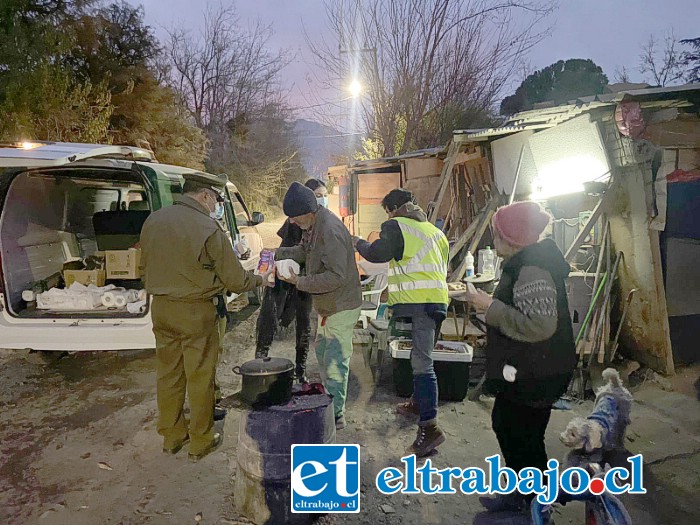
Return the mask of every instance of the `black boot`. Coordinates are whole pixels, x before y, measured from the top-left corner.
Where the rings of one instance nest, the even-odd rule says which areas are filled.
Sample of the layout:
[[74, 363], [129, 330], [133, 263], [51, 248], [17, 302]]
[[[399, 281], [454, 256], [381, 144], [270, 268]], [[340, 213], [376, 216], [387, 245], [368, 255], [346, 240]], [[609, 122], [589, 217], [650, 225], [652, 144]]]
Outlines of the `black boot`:
[[309, 383], [306, 375], [306, 367], [308, 351], [308, 346], [304, 347], [297, 346], [296, 351], [296, 360], [295, 374], [297, 381], [301, 384]]
[[297, 363], [295, 370], [295, 375], [298, 383], [303, 384], [304, 384], [308, 383], [308, 379], [306, 376], [306, 368], [305, 363], [303, 364]]

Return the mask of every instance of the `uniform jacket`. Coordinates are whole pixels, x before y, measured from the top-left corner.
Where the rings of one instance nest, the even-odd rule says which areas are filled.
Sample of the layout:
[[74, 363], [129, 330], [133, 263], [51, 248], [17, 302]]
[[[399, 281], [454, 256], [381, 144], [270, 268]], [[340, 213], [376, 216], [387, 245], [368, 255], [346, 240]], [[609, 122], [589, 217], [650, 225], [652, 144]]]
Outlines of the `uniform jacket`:
[[208, 300], [227, 291], [240, 293], [251, 290], [262, 284], [262, 278], [244, 270], [228, 238], [217, 222], [210, 217], [206, 209], [195, 200], [185, 194], [175, 204], [156, 211], [146, 220], [141, 235], [141, 266], [146, 288], [149, 293], [189, 302]]
[[276, 259], [280, 260], [290, 258], [305, 265], [306, 275], [300, 276], [297, 286], [298, 291], [312, 293], [314, 307], [321, 316], [329, 316], [341, 311], [357, 309], [361, 306], [361, 287], [350, 235], [347, 229], [338, 217], [325, 208], [320, 207], [316, 213], [316, 221], [300, 246], [279, 248], [276, 253]]

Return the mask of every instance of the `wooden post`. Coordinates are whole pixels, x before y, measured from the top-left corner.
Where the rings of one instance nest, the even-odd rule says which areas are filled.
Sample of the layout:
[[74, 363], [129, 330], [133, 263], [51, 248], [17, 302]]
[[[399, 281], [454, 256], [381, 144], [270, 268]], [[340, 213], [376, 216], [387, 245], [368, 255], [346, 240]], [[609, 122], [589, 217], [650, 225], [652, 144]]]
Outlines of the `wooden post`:
[[587, 235], [595, 224], [602, 213], [607, 202], [607, 197], [610, 193], [610, 188], [604, 195], [600, 198], [591, 215], [581, 230], [571, 246], [568, 249], [565, 255], [565, 260], [570, 263], [573, 260]]
[[443, 165], [438, 191], [434, 200], [434, 205], [428, 218], [430, 222], [434, 224], [437, 219], [439, 209], [449, 184], [457, 156], [462, 143], [454, 137], [448, 148], [447, 156]]
[[[468, 250], [474, 253], [482, 237], [492, 218], [501, 199], [501, 194], [497, 194], [492, 196], [487, 206], [480, 215], [477, 228], [474, 236]], [[466, 259], [464, 259], [452, 276], [453, 280], [461, 280], [466, 271]], [[476, 219], [473, 223], [477, 223]]]

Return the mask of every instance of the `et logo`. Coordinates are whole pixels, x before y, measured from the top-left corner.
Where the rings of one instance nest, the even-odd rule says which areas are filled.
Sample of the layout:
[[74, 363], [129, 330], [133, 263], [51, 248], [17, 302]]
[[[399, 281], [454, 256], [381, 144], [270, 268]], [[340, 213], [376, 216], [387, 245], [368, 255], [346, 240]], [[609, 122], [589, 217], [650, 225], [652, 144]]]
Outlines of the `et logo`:
[[324, 445], [302, 445], [294, 444], [291, 449], [291, 513], [358, 513], [360, 509], [360, 446], [355, 444], [343, 445], [334, 444]]

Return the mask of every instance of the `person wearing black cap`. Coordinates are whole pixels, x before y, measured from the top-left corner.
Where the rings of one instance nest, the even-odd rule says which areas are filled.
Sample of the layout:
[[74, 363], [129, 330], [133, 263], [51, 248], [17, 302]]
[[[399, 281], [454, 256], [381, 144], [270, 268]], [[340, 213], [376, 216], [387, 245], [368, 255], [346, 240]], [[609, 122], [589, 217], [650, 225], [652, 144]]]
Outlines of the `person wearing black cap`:
[[[274, 287], [265, 290], [256, 326], [256, 358], [262, 358], [268, 356], [278, 325], [285, 327], [295, 318], [296, 344], [295, 375], [299, 383], [307, 383], [306, 366], [311, 333], [311, 321], [312, 299], [310, 294], [299, 290], [291, 284], [283, 281], [278, 278]], [[284, 248], [296, 246], [302, 243], [303, 230], [298, 226], [287, 219], [277, 233], [281, 240], [280, 246]], [[317, 179], [306, 180], [305, 186], [313, 191], [319, 205], [327, 207], [327, 190], [325, 184]]]
[[361, 303], [361, 288], [350, 234], [340, 219], [318, 203], [314, 191], [295, 181], [287, 191], [283, 203], [283, 211], [290, 219], [290, 223], [295, 224], [305, 231], [305, 240], [300, 246], [279, 248], [276, 253], [276, 260], [292, 259], [305, 266], [305, 275], [298, 276], [292, 272], [291, 276], [284, 280], [296, 286], [299, 291], [312, 294], [314, 307], [319, 315], [319, 324], [316, 343], [316, 353], [324, 386], [333, 396], [337, 430], [345, 427], [344, 415], [352, 345], [353, 329], [359, 318]]

